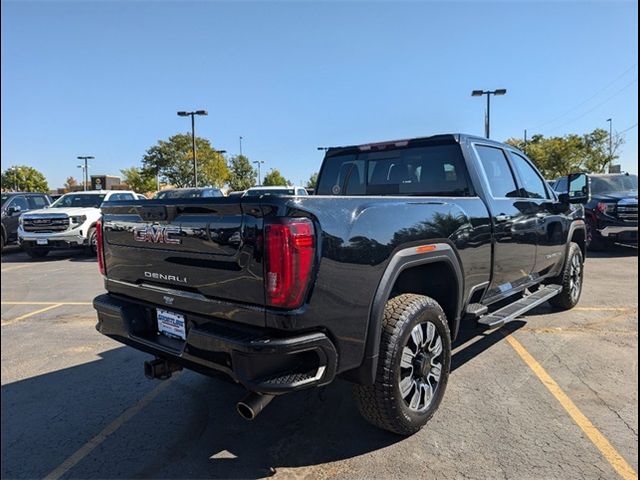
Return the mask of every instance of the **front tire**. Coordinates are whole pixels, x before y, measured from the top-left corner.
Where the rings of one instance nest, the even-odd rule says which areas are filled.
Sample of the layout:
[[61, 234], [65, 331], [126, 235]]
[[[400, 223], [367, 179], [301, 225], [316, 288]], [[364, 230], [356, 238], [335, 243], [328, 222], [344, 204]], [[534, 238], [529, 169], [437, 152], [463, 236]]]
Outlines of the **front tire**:
[[87, 233], [87, 240], [88, 238], [87, 247], [87, 254], [91, 256], [97, 256], [97, 238], [96, 229], [92, 226]]
[[27, 254], [30, 258], [37, 259], [43, 258], [47, 256], [49, 252], [49, 249], [43, 248], [39, 248], [25, 247], [24, 249]]
[[420, 430], [434, 414], [442, 400], [448, 379], [451, 360], [451, 342], [449, 329], [445, 314], [439, 304], [430, 297], [413, 294], [403, 294], [389, 300], [386, 305], [383, 320], [383, 327], [377, 372], [374, 384], [370, 386], [356, 385], [354, 389], [354, 397], [360, 412], [367, 421], [383, 429], [402, 435], [410, 435]]
[[569, 246], [569, 251], [562, 271], [560, 275], [550, 282], [562, 285], [562, 291], [550, 300], [552, 306], [565, 310], [569, 310], [576, 306], [580, 298], [583, 284], [584, 274], [584, 260], [582, 251], [578, 244], [571, 242]]

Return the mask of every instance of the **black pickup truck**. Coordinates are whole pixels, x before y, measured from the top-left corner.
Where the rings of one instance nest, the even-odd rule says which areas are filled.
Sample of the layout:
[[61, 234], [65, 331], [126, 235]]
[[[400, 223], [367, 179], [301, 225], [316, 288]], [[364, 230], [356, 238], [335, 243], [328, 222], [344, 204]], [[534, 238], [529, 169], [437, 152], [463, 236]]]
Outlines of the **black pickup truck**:
[[314, 195], [151, 200], [144, 202], [107, 202], [102, 205], [103, 218], [98, 233], [98, 259], [108, 293], [94, 299], [99, 332], [156, 357], [144, 364], [147, 377], [164, 379], [183, 367], [213, 376], [222, 375], [245, 386], [249, 393], [236, 407], [243, 417], [253, 419], [275, 396], [299, 389], [326, 385], [338, 376], [353, 382], [356, 402], [365, 418], [380, 427], [406, 436], [420, 429], [434, 413], [442, 399], [448, 379], [452, 345], [462, 321], [472, 321], [494, 329], [548, 300], [558, 308], [570, 309], [578, 302], [582, 287], [585, 240], [584, 210], [580, 204], [589, 200], [588, 182], [583, 174], [570, 176], [568, 193], [557, 197], [521, 150], [496, 142], [467, 135], [451, 134], [399, 141], [331, 148], [326, 153]]

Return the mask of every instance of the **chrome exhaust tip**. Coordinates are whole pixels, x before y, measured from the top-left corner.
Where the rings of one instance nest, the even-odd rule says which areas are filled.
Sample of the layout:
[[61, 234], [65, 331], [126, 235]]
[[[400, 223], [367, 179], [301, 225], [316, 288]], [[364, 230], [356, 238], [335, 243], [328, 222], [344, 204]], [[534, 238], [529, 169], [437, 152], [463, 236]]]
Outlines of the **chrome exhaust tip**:
[[255, 419], [260, 413], [273, 399], [274, 395], [255, 393], [257, 392], [250, 392], [245, 398], [236, 404], [236, 410], [240, 416], [249, 421]]

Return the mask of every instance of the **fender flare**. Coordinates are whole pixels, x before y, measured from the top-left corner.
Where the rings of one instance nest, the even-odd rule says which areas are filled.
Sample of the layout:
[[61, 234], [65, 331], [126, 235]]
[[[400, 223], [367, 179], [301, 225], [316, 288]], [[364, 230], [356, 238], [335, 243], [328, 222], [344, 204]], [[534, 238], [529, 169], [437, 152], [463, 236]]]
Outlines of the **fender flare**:
[[450, 319], [452, 340], [456, 335], [459, 327], [461, 314], [463, 307], [464, 281], [462, 266], [453, 248], [447, 243], [430, 243], [435, 248], [426, 252], [420, 252], [418, 247], [405, 248], [395, 253], [388, 264], [377, 287], [369, 313], [363, 360], [360, 367], [345, 373], [344, 378], [363, 384], [371, 384], [375, 381], [382, 330], [382, 324], [385, 306], [394, 285], [400, 274], [406, 269], [424, 264], [443, 263], [449, 265], [457, 279], [457, 288], [456, 313], [455, 317]]
[[586, 224], [584, 219], [575, 219], [570, 225], [568, 230], [565, 251], [565, 259], [568, 254], [571, 241], [572, 237], [576, 230], [583, 230], [585, 235], [585, 244], [583, 252], [583, 256], [587, 257], [586, 256]]

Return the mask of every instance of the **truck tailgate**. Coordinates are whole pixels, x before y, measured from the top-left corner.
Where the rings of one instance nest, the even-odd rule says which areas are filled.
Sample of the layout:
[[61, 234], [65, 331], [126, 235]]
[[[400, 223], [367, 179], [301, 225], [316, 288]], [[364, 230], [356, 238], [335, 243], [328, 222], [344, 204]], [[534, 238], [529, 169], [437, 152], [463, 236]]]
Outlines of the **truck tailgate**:
[[263, 269], [261, 255], [262, 245], [262, 218], [258, 202], [244, 202], [239, 198], [208, 198], [204, 199], [184, 199], [140, 201], [128, 203], [108, 202], [102, 205], [106, 272], [108, 280], [145, 287], [164, 288], [206, 300], [219, 300], [263, 307], [264, 303]]

